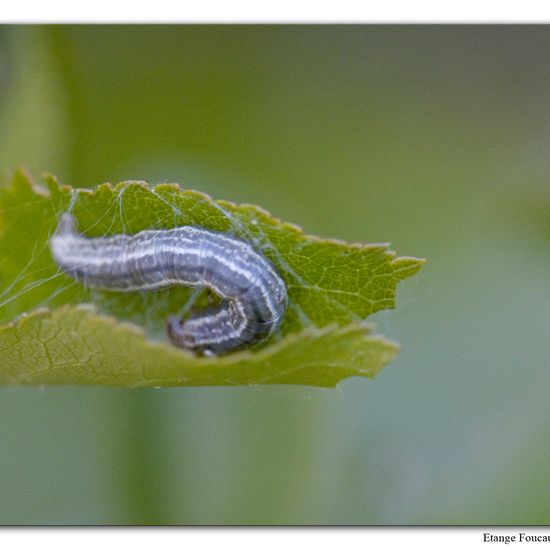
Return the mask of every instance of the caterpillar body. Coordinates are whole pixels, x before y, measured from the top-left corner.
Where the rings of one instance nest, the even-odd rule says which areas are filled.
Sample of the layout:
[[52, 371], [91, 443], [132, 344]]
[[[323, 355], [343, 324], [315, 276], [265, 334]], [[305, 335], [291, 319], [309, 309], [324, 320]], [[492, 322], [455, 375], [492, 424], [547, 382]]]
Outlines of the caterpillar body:
[[101, 238], [88, 238], [76, 232], [74, 216], [65, 213], [50, 241], [50, 247], [54, 260], [63, 271], [88, 287], [124, 292], [165, 289], [176, 286], [208, 288], [221, 298], [220, 304], [192, 314], [186, 319], [170, 317], [167, 322], [167, 334], [174, 345], [206, 355], [217, 355], [253, 344], [266, 338], [278, 328], [282, 320], [288, 301], [285, 283], [268, 260], [249, 244], [226, 234], [192, 226], [184, 226], [166, 230], [147, 230], [131, 235], [122, 234]]

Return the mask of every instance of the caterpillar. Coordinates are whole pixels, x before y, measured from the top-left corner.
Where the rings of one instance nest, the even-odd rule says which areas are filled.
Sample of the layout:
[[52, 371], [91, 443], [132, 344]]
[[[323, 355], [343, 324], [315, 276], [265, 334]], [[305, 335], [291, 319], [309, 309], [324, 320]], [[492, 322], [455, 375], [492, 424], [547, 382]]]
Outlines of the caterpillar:
[[208, 288], [220, 298], [219, 304], [191, 314], [186, 320], [172, 316], [167, 319], [167, 335], [174, 345], [204, 355], [218, 355], [256, 343], [268, 337], [280, 326], [288, 301], [286, 285], [271, 263], [249, 244], [226, 234], [195, 226], [184, 226], [166, 230], [147, 230], [131, 235], [121, 234], [108, 237], [88, 238], [76, 231], [74, 216], [65, 213], [49, 243], [53, 258], [62, 271], [87, 287], [123, 292], [161, 290], [176, 286]]

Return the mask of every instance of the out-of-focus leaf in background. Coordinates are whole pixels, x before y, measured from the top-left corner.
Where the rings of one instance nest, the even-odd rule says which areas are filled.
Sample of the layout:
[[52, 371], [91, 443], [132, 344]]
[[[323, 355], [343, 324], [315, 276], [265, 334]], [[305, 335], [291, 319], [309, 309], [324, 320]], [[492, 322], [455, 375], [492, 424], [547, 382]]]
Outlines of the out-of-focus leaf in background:
[[[358, 242], [392, 242], [393, 249], [430, 258], [429, 265], [397, 291], [398, 315], [380, 312], [373, 317], [382, 332], [403, 343], [403, 351], [375, 382], [351, 379], [334, 391], [304, 387], [142, 389], [129, 391], [101, 388], [3, 388], [1, 401], [0, 517], [4, 523], [249, 523], [494, 524], [547, 523], [550, 518], [548, 415], [550, 301], [547, 250], [515, 205], [519, 198], [548, 191], [549, 157], [550, 30], [543, 26], [297, 26], [212, 26], [3, 28], [2, 54], [9, 67], [20, 66], [19, 81], [2, 72], [0, 98], [5, 113], [9, 97], [40, 96], [40, 55], [53, 61], [47, 76], [60, 92], [41, 101], [42, 113], [61, 131], [61, 140], [44, 140], [40, 147], [63, 146], [42, 157], [47, 166], [31, 162], [38, 149], [27, 146], [39, 128], [25, 118], [18, 154], [6, 159], [5, 171], [24, 161], [36, 175], [45, 170], [78, 187], [123, 180], [177, 181], [215, 196], [262, 205], [283, 219], [296, 220], [311, 233]], [[9, 130], [2, 116], [0, 127], [2, 144]]]
[[5, 26], [0, 31], [0, 175], [4, 175], [15, 166], [23, 165], [40, 173], [46, 170], [48, 166], [65, 166], [69, 158], [68, 149], [71, 139], [67, 131], [68, 118], [65, 106], [67, 95], [58, 72], [55, 58], [51, 48], [46, 46], [46, 30], [39, 27], [22, 29], [18, 32], [11, 32], [10, 28]]

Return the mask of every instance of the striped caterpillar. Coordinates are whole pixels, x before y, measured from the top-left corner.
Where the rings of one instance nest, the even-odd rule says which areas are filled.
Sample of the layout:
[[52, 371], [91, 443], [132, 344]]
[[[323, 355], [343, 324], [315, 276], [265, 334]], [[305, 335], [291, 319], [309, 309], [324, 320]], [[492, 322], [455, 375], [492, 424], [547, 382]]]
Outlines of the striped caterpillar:
[[281, 323], [287, 304], [287, 292], [285, 284], [269, 261], [247, 243], [225, 234], [193, 226], [185, 226], [167, 230], [146, 230], [133, 235], [122, 234], [103, 238], [87, 238], [75, 230], [75, 221], [72, 215], [64, 214], [50, 242], [52, 257], [63, 271], [88, 287], [124, 292], [167, 289], [176, 286], [209, 288], [221, 299], [220, 304], [192, 314], [186, 320], [171, 316], [167, 322], [167, 334], [174, 345], [206, 355], [217, 355], [261, 341], [273, 333]]

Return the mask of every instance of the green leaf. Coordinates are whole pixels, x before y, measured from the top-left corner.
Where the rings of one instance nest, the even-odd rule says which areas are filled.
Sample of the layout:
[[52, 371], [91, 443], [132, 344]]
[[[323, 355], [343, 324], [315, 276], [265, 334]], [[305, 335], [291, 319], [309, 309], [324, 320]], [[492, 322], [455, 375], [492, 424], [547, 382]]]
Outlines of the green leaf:
[[91, 306], [76, 306], [63, 306], [53, 311], [40, 309], [12, 324], [0, 328], [0, 355], [2, 359], [0, 370], [0, 383], [35, 384], [91, 384], [135, 387], [261, 384], [307, 384], [332, 387], [344, 378], [355, 375], [372, 377], [385, 366], [398, 350], [396, 344], [369, 334], [369, 327], [353, 324], [344, 327], [308, 328], [258, 352], [244, 351], [217, 358], [201, 358], [163, 342], [152, 342], [146, 339], [144, 332], [133, 324], [117, 322], [114, 318], [96, 314]]
[[[0, 339], [0, 380], [4, 382], [105, 384], [131, 386], [156, 385], [207, 385], [287, 383], [329, 386], [350, 375], [372, 376], [386, 364], [397, 351], [396, 344], [374, 336], [361, 322], [369, 315], [381, 309], [394, 307], [396, 283], [420, 270], [423, 260], [396, 256], [385, 244], [357, 245], [305, 235], [300, 228], [276, 219], [256, 206], [214, 200], [199, 192], [181, 190], [177, 184], [162, 184], [152, 187], [142, 182], [122, 182], [116, 185], [102, 184], [92, 191], [60, 185], [53, 176], [46, 177], [47, 188], [35, 184], [21, 171], [17, 171], [10, 185], [0, 191], [0, 249], [3, 255], [0, 270], [0, 323], [7, 323], [35, 309], [48, 306], [2, 328]], [[168, 314], [177, 314], [190, 298], [191, 290], [182, 288], [153, 293], [123, 294], [87, 289], [59, 271], [50, 256], [48, 241], [62, 213], [70, 211], [76, 216], [80, 230], [88, 236], [133, 233], [149, 228], [169, 228], [182, 225], [198, 225], [217, 231], [226, 231], [251, 242], [273, 262], [288, 286], [290, 305], [280, 332], [267, 342], [252, 349], [216, 358], [200, 358], [158, 340], [165, 340], [164, 327]], [[78, 305], [92, 302], [96, 311]]]
[[68, 154], [71, 149], [67, 142], [71, 141], [66, 106], [69, 101], [67, 88], [61, 78], [51, 46], [50, 31], [47, 27], [36, 25], [34, 26], [3, 26], [1, 30], [6, 40], [2, 45], [2, 85], [0, 89], [0, 118], [2, 122], [0, 129], [0, 165], [3, 176], [5, 168], [19, 162], [22, 157], [30, 168], [44, 166], [65, 166], [68, 161]]

